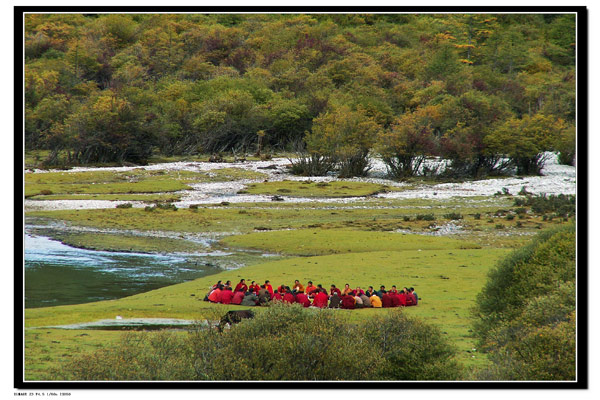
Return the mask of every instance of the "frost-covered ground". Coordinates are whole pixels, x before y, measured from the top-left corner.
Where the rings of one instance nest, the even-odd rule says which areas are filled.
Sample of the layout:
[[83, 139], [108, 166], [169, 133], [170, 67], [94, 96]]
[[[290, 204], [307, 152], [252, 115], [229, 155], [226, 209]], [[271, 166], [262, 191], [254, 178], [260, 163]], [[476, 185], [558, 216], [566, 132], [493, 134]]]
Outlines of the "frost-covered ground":
[[[576, 167], [559, 165], [555, 154], [549, 153], [541, 176], [496, 178], [456, 183], [422, 184], [416, 187], [386, 179], [386, 168], [383, 162], [377, 159], [372, 160], [369, 175], [364, 178], [355, 178], [351, 180], [385, 184], [391, 186], [408, 188], [403, 191], [383, 193], [373, 197], [383, 199], [449, 199], [455, 197], [489, 196], [506, 189], [513, 194], [518, 193], [522, 187], [533, 194], [575, 194], [577, 189], [576, 180]], [[232, 182], [200, 183], [191, 185], [194, 190], [182, 191], [182, 200], [174, 204], [179, 207], [187, 207], [191, 204], [213, 204], [225, 201], [233, 203], [248, 202], [271, 202], [271, 196], [242, 194], [236, 194], [250, 183], [263, 181], [241, 180]], [[286, 157], [267, 161], [253, 161], [237, 163], [180, 162], [156, 164], [142, 167], [147, 170], [168, 170], [172, 171], [183, 170], [200, 172], [232, 167], [265, 173], [269, 181], [292, 180], [306, 180], [310, 178], [293, 176], [286, 172], [286, 166], [291, 163]], [[125, 201], [87, 200], [25, 200], [25, 210], [85, 209], [112, 208]], [[113, 168], [72, 168], [71, 172], [100, 170], [125, 171], [140, 167], [117, 167]], [[357, 201], [365, 201], [364, 197], [325, 199], [329, 203], [350, 204]], [[314, 202], [324, 199], [288, 197], [283, 196], [284, 200], [296, 202]], [[310, 177], [311, 181], [332, 181], [338, 179], [331, 175], [324, 177]], [[146, 207], [144, 202], [130, 202], [136, 207]], [[441, 161], [430, 160], [433, 166]]]

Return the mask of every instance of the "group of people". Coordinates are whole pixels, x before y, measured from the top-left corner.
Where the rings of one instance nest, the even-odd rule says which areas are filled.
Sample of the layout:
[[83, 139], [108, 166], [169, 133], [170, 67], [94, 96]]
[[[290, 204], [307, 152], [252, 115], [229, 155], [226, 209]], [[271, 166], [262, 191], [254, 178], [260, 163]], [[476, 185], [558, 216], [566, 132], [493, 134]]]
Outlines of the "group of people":
[[328, 292], [321, 284], [314, 286], [312, 280], [308, 282], [305, 288], [297, 279], [292, 287], [281, 285], [275, 290], [267, 279], [264, 284], [259, 285], [254, 281], [248, 286], [243, 278], [234, 288], [230, 280], [223, 284], [221, 280], [211, 287], [210, 291], [203, 300], [214, 303], [231, 304], [246, 306], [255, 306], [266, 305], [270, 302], [298, 303], [306, 307], [354, 309], [367, 307], [379, 308], [417, 306], [419, 299], [413, 287], [399, 289], [394, 285], [388, 291], [383, 284], [377, 292], [372, 285], [365, 291], [359, 287], [352, 289], [348, 283], [341, 290], [332, 284]]

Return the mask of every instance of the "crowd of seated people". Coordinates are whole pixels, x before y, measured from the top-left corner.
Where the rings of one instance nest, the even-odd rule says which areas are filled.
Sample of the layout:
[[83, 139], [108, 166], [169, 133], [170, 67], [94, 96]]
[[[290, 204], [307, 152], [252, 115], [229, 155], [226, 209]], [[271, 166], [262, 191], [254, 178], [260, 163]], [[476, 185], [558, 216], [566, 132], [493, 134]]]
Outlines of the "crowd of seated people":
[[255, 306], [266, 305], [270, 302], [298, 303], [305, 307], [353, 309], [362, 308], [382, 308], [416, 306], [419, 300], [418, 296], [412, 287], [398, 290], [394, 284], [389, 291], [382, 284], [379, 290], [375, 291], [373, 286], [369, 286], [366, 291], [358, 287], [353, 289], [347, 283], [341, 291], [333, 283], [328, 291], [319, 284], [315, 286], [311, 280], [305, 286], [296, 279], [293, 286], [281, 285], [275, 289], [267, 279], [264, 284], [259, 285], [254, 281], [248, 286], [245, 279], [241, 279], [239, 283], [234, 288], [230, 281], [223, 283], [219, 281], [213, 285], [204, 300], [214, 303], [231, 304], [246, 306]]

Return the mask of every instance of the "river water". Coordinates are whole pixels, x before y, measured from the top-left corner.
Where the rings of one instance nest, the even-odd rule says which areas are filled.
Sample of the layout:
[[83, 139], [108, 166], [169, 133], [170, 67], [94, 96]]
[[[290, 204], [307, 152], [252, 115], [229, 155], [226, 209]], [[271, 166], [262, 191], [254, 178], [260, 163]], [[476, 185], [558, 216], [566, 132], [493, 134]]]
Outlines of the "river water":
[[[82, 303], [119, 298], [194, 279], [221, 271], [217, 266], [206, 261], [210, 254], [151, 254], [98, 251], [75, 248], [43, 236], [26, 234], [24, 238], [25, 250], [24, 264], [25, 298], [25, 308]], [[214, 257], [218, 257], [227, 253], [215, 253]]]

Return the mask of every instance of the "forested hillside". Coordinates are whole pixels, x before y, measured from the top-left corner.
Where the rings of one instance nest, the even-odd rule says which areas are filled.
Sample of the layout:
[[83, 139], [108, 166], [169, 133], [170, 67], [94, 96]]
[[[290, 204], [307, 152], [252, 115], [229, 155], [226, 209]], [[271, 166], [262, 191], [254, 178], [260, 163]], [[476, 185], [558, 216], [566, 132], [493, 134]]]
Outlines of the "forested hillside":
[[538, 173], [546, 150], [559, 151], [561, 163], [572, 163], [575, 149], [575, 15], [459, 15], [337, 15], [309, 14], [287, 15], [111, 14], [107, 15], [35, 14], [25, 17], [25, 131], [26, 149], [51, 149], [48, 163], [146, 162], [151, 154], [181, 155], [230, 151], [253, 153], [262, 148], [302, 151], [305, 156], [296, 166], [299, 173], [321, 174], [333, 169], [346, 176], [360, 176], [366, 172], [370, 155], [379, 154], [397, 179], [420, 173], [436, 173], [420, 168], [424, 156], [440, 156], [451, 161], [446, 172], [456, 176], [476, 176], [499, 173], [508, 168], [521, 174]]

